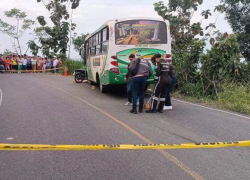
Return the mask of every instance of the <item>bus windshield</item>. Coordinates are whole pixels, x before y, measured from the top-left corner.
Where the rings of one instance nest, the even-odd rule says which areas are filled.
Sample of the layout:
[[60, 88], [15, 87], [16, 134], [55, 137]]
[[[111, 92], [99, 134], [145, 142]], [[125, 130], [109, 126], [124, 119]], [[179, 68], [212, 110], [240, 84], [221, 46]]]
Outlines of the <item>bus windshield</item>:
[[166, 23], [158, 21], [148, 20], [128, 20], [130, 21], [125, 21], [117, 23], [115, 27], [116, 44], [119, 45], [131, 45], [150, 44], [167, 44], [167, 34]]

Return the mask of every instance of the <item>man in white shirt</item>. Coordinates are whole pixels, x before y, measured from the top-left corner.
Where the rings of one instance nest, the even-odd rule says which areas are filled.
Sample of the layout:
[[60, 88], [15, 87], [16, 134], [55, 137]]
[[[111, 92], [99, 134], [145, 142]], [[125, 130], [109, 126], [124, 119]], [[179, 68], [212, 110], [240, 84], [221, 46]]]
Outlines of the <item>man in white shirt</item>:
[[58, 71], [57, 67], [58, 69], [58, 62], [59, 62], [57, 58], [54, 57], [53, 60], [53, 66], [55, 70], [54, 69], [54, 73], [57, 73]]
[[27, 56], [24, 56], [24, 58], [22, 62], [22, 68], [23, 70], [27, 70]]

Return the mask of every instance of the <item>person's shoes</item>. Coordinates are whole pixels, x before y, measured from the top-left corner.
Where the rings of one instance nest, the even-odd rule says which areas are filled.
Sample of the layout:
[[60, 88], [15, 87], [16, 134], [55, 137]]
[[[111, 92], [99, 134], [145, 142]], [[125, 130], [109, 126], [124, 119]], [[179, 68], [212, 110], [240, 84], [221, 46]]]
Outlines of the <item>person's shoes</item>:
[[143, 109], [139, 109], [139, 113], [143, 113]]
[[130, 111], [130, 113], [137, 114], [137, 110], [133, 109]]
[[132, 104], [131, 102], [127, 102], [126, 104], [125, 102], [125, 106], [128, 106]]
[[157, 110], [158, 113], [163, 113], [163, 110]]
[[172, 110], [174, 108], [171, 106], [164, 106], [164, 109], [162, 110]]
[[147, 110], [146, 113], [156, 113], [156, 110]]

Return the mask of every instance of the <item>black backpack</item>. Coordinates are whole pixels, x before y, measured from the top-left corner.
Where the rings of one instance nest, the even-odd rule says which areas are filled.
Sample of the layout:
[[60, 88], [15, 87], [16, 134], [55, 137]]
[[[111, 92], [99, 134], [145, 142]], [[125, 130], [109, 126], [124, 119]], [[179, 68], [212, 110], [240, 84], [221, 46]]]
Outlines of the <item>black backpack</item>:
[[137, 75], [137, 73], [138, 73], [141, 61], [141, 59], [137, 59], [135, 63], [135, 68], [130, 71], [129, 73], [132, 77]]

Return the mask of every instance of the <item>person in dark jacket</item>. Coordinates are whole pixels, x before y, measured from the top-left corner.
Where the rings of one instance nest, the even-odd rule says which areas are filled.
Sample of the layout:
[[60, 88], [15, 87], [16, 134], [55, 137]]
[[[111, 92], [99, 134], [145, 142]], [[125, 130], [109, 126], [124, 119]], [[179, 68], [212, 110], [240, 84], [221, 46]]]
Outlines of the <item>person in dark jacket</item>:
[[[125, 106], [132, 105], [132, 79], [130, 74], [129, 71], [128, 71], [126, 75], [126, 77], [125, 81], [127, 81], [127, 95], [128, 101], [125, 105]], [[129, 61], [132, 62], [134, 59], [135, 61], [135, 55], [133, 54], [132, 53], [129, 57]], [[130, 64], [129, 62], [128, 69]]]
[[[174, 70], [171, 77], [172, 78], [170, 86], [168, 87], [166, 99], [165, 103], [164, 110], [171, 110], [173, 109], [171, 101], [171, 93], [173, 89], [176, 82], [176, 74]], [[171, 65], [172, 66], [171, 62], [169, 62]]]
[[[156, 70], [155, 80], [156, 84], [153, 93], [151, 105], [151, 109], [146, 111], [148, 113], [157, 113], [155, 112], [163, 113], [163, 110], [166, 98], [168, 88], [171, 82], [171, 75], [174, 71], [173, 67], [168, 64], [164, 59], [161, 59], [161, 55], [159, 54], [155, 54], [151, 60], [153, 62], [155, 62], [155, 72]], [[158, 101], [159, 103], [160, 101], [158, 108], [157, 110]]]
[[[144, 91], [146, 87], [147, 79], [151, 77], [153, 73], [152, 74], [152, 70], [151, 63], [144, 59], [138, 58], [131, 62], [129, 66], [129, 71], [132, 76], [132, 85], [133, 103], [133, 108], [130, 112], [134, 114], [137, 114], [137, 104], [138, 94], [139, 96], [139, 112], [141, 113], [143, 112], [144, 100]], [[135, 74], [135, 68], [137, 72]], [[132, 72], [134, 73], [131, 73]]]

